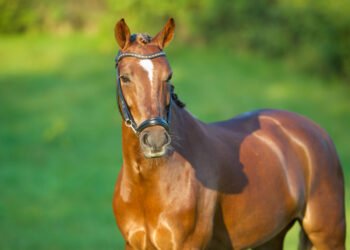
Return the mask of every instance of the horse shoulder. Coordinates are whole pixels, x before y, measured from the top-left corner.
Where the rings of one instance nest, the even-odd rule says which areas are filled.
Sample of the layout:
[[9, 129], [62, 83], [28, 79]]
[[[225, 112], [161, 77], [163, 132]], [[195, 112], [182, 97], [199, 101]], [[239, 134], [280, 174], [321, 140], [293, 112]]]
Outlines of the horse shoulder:
[[128, 177], [125, 170], [125, 166], [123, 166], [118, 176], [117, 182], [116, 182], [113, 200], [113, 208], [117, 224], [126, 242], [126, 245], [134, 249], [146, 249], [147, 240], [146, 229], [142, 212], [139, 208], [140, 208], [140, 202], [139, 192], [134, 184]]
[[211, 236], [212, 224], [212, 218], [215, 211], [216, 197], [216, 192], [204, 188], [196, 178], [196, 173], [192, 165], [180, 155], [174, 155], [174, 161], [169, 163], [164, 170], [166, 173], [159, 183], [159, 186], [152, 188], [158, 197], [152, 197], [153, 195], [149, 192], [145, 201], [149, 207], [154, 206], [154, 200], [157, 199], [158, 205], [158, 210], [152, 216], [147, 218], [150, 230], [149, 234], [153, 245], [157, 246], [157, 249], [191, 249], [195, 248], [202, 249]]

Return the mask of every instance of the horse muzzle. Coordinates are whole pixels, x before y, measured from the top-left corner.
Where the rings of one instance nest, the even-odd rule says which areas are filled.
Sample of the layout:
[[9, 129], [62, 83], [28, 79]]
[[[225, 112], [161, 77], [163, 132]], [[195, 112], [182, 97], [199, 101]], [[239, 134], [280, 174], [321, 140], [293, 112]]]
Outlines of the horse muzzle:
[[171, 138], [168, 132], [164, 127], [155, 125], [157, 126], [153, 126], [143, 129], [139, 136], [140, 144], [145, 157], [148, 158], [157, 158], [162, 157], [166, 155], [170, 144], [171, 142]]

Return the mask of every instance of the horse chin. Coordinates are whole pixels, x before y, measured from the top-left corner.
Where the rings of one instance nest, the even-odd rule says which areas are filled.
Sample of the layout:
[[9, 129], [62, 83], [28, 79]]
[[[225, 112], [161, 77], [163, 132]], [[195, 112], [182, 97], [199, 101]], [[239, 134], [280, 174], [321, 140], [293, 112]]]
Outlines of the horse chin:
[[145, 158], [151, 159], [165, 157], [168, 153], [167, 147], [166, 149], [165, 147], [163, 148], [159, 151], [154, 151], [150, 149], [143, 150], [143, 151]]

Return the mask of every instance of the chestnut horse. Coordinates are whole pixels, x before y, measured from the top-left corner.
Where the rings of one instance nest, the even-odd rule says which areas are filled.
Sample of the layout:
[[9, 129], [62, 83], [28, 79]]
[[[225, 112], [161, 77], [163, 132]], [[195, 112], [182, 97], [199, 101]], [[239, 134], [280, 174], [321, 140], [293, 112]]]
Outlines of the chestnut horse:
[[296, 220], [301, 226], [299, 249], [345, 249], [345, 220], [343, 175], [334, 145], [324, 130], [306, 118], [290, 112], [274, 110], [261, 110], [243, 114], [227, 121], [206, 124], [193, 117], [175, 95], [170, 81], [172, 72], [163, 50], [173, 37], [175, 25], [172, 18], [154, 38], [144, 34], [132, 34], [122, 18], [115, 26], [115, 38], [121, 50], [116, 59], [118, 104], [123, 119], [122, 130], [122, 147], [123, 163], [116, 185], [113, 204], [117, 224], [125, 240], [125, 249], [189, 250], [200, 249], [283, 249], [283, 238]]

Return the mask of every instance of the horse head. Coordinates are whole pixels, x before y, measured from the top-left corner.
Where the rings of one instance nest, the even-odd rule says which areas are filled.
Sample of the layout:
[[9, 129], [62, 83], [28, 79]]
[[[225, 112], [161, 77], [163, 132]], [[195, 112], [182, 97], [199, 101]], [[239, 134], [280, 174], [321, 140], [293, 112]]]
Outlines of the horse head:
[[120, 48], [116, 61], [117, 65], [118, 103], [120, 111], [126, 126], [130, 128], [139, 139], [140, 147], [145, 157], [149, 158], [162, 157], [167, 153], [171, 140], [169, 132], [170, 114], [171, 110], [172, 88], [170, 83], [172, 72], [163, 50], [173, 38], [175, 26], [174, 20], [171, 17], [160, 32], [153, 38], [146, 34], [131, 34], [129, 29], [123, 18], [115, 25], [115, 38]]

